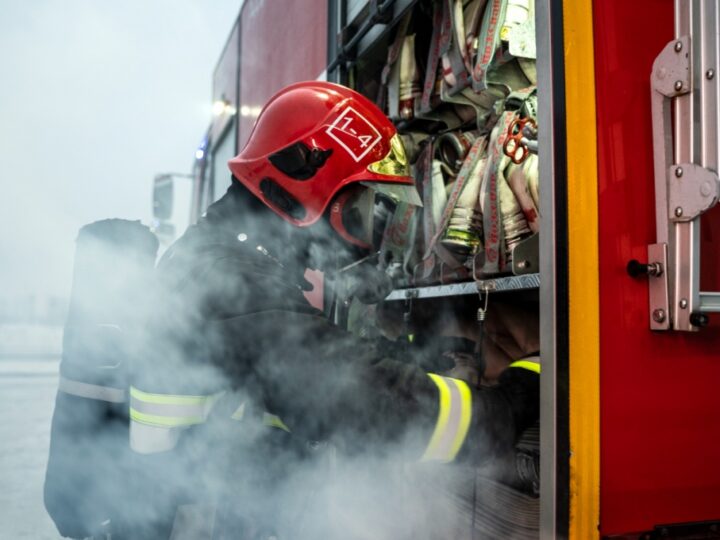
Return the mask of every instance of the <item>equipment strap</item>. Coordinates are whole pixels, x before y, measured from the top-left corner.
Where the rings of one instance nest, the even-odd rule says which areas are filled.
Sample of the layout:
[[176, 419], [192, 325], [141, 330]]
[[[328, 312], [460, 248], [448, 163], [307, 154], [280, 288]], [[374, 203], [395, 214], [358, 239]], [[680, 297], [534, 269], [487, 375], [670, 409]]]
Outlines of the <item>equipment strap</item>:
[[437, 268], [436, 254], [442, 257], [443, 261], [460, 274], [452, 277], [461, 277], [466, 273], [464, 267], [447, 252], [439, 250], [433, 250], [431, 246], [433, 239], [443, 231], [436, 222], [433, 210], [436, 198], [445, 194], [445, 188], [442, 178], [442, 174], [433, 174], [433, 161], [434, 145], [429, 143], [416, 162], [417, 176], [422, 186], [423, 208], [423, 251], [426, 255], [417, 267], [421, 270], [421, 278], [425, 280], [430, 279]]
[[406, 36], [411, 16], [411, 11], [399, 23], [396, 31], [395, 38], [391, 46], [388, 50], [388, 55], [387, 62], [381, 74], [381, 82], [383, 85], [387, 85], [392, 67], [393, 67], [398, 60], [405, 36]]
[[429, 372], [428, 375], [438, 388], [439, 394], [439, 409], [437, 422], [430, 441], [420, 461], [431, 461], [450, 462], [456, 457], [468, 433], [472, 415], [472, 395], [469, 387], [463, 380], [440, 376]]
[[417, 226], [417, 214], [415, 206], [401, 200], [397, 205], [390, 222], [385, 229], [381, 246], [380, 260], [385, 261], [388, 257], [388, 252], [399, 259], [403, 261], [403, 269], [406, 274], [411, 275], [412, 273], [414, 245]]
[[[438, 181], [437, 175], [433, 175], [432, 157], [434, 152], [434, 145], [428, 144], [427, 153], [421, 155], [416, 164], [417, 176], [421, 184], [423, 201], [423, 251], [424, 255], [420, 263], [416, 267], [414, 273], [415, 277], [424, 280], [432, 279], [433, 274], [439, 270], [441, 280], [445, 278], [452, 280], [465, 279], [468, 273], [466, 267], [436, 241], [443, 234], [444, 230], [440, 223], [435, 223], [432, 210], [434, 199], [433, 183]], [[444, 275], [443, 263], [451, 270]], [[437, 257], [442, 261], [438, 264]]]
[[[449, 42], [442, 50], [444, 84], [443, 89], [447, 96], [452, 96], [470, 86], [473, 67], [473, 61], [477, 48], [477, 34], [484, 12], [487, 0], [472, 0], [468, 3], [461, 0], [444, 0], [445, 16], [449, 22], [451, 35]], [[469, 101], [474, 101], [471, 97]]]
[[435, 249], [441, 236], [445, 233], [454, 209], [461, 194], [468, 181], [475, 174], [481, 174], [482, 171], [476, 171], [478, 165], [482, 159], [484, 151], [487, 145], [487, 137], [478, 137], [473, 143], [464, 160], [455, 182], [440, 220], [439, 225], [430, 243], [426, 256], [428, 256], [430, 251]]
[[480, 92], [488, 88], [487, 73], [493, 63], [496, 59], [496, 55], [501, 44], [501, 32], [507, 6], [507, 0], [488, 0], [484, 13], [483, 20], [479, 37], [479, 45], [475, 65], [472, 71], [472, 84], [475, 91]]
[[465, 32], [463, 20], [463, 13], [462, 0], [444, 0], [443, 5], [443, 21], [441, 28], [440, 53], [442, 57], [443, 79], [448, 88], [448, 94], [452, 95], [469, 85], [469, 74], [466, 68], [465, 57]]
[[467, 72], [471, 74], [473, 70], [472, 62], [477, 52], [478, 46], [478, 35], [483, 17], [486, 8], [487, 0], [473, 0], [466, 8], [463, 14], [464, 31], [465, 41], [465, 59]]
[[58, 389], [62, 392], [74, 396], [113, 403], [122, 403], [126, 401], [126, 392], [124, 389], [88, 383], [70, 379], [60, 375]]
[[454, 185], [436, 229], [425, 254], [426, 260], [433, 252], [445, 264], [461, 278], [467, 271], [460, 260], [446, 249], [439, 241], [447, 232], [451, 217], [459, 198], [469, 181], [473, 181], [473, 175], [479, 175], [483, 173], [477, 169], [482, 160], [487, 141], [486, 137], [480, 137], [474, 141], [456, 178]]
[[[397, 27], [395, 38], [391, 46], [389, 47], [387, 61], [381, 73], [381, 84], [376, 103], [381, 110], [385, 110], [385, 105], [392, 106], [392, 99], [389, 95], [389, 86], [391, 73], [400, 56], [411, 18], [412, 12], [411, 10], [400, 22]], [[399, 99], [399, 87], [393, 90], [397, 94], [396, 98]], [[393, 115], [389, 110], [389, 116], [396, 118], [397, 114]], [[394, 107], [397, 109], [397, 102]]]
[[515, 113], [511, 111], [505, 111], [493, 130], [488, 152], [488, 157], [481, 189], [481, 206], [483, 214], [483, 219], [485, 254], [485, 263], [483, 269], [484, 274], [499, 273], [504, 267], [506, 258], [504, 244], [504, 235], [501, 223], [499, 200], [499, 178], [501, 168], [507, 165], [510, 159], [505, 156], [503, 148], [508, 129], [515, 117]]
[[423, 206], [423, 239], [425, 243], [425, 250], [426, 254], [431, 240], [435, 235], [437, 224], [434, 223], [432, 210], [433, 208], [433, 174], [432, 159], [434, 152], [434, 141], [428, 143], [416, 162], [417, 178], [420, 184]]
[[429, 209], [431, 214], [434, 233], [432, 238], [436, 237], [441, 227], [443, 212], [447, 204], [448, 199], [446, 190], [445, 179], [443, 172], [443, 167], [444, 163], [438, 159], [433, 159], [431, 165], [431, 179], [432, 199], [433, 208]]
[[436, 2], [433, 6], [433, 30], [426, 69], [422, 95], [420, 103], [420, 113], [429, 113], [432, 108], [432, 99], [436, 86], [438, 69], [441, 55], [440, 50], [443, 20], [443, 6]]

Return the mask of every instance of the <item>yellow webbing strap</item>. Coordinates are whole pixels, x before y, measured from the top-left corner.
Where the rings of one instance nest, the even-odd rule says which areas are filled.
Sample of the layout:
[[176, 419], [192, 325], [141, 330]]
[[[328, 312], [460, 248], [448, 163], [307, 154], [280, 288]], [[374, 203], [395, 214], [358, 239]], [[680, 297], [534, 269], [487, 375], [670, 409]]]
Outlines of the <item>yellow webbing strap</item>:
[[430, 441], [421, 459], [423, 461], [433, 461], [450, 462], [456, 457], [467, 435], [472, 415], [472, 395], [468, 386], [463, 380], [440, 376], [429, 372], [428, 375], [438, 388], [439, 394], [439, 406], [438, 417], [435, 428]]
[[530, 360], [526, 359], [527, 360], [520, 360], [513, 362], [509, 365], [509, 368], [519, 368], [524, 369], [535, 372], [535, 373], [540, 374], [541, 372], [541, 366], [539, 362], [534, 360]]

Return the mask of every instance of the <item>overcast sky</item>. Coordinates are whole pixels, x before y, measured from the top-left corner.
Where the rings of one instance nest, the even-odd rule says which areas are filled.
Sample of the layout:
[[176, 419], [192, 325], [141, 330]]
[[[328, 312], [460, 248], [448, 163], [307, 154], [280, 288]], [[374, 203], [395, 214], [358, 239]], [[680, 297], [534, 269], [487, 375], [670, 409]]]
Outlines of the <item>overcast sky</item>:
[[0, 0], [0, 225], [0, 296], [29, 293], [68, 295], [70, 285], [75, 233], [82, 225], [102, 218], [117, 217], [150, 221], [152, 176], [163, 171], [189, 172], [196, 147], [210, 121], [211, 74], [239, 9], [239, 0]]

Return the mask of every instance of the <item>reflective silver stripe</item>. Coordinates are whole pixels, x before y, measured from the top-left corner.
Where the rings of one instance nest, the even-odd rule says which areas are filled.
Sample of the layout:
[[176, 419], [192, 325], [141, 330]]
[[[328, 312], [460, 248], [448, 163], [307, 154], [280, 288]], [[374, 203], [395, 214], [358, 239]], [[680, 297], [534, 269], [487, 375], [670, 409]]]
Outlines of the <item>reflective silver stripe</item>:
[[439, 394], [439, 403], [438, 418], [434, 432], [426, 450], [421, 459], [423, 461], [440, 461], [447, 462], [453, 460], [462, 446], [469, 428], [471, 417], [471, 393], [467, 384], [461, 380], [432, 374], [428, 374], [438, 388]]
[[174, 428], [143, 424], [131, 418], [130, 427], [130, 446], [133, 451], [140, 454], [153, 454], [171, 450], [176, 446], [179, 439], [180, 433], [186, 427], [176, 427]]
[[454, 439], [453, 435], [458, 431], [460, 423], [461, 409], [461, 399], [459, 391], [455, 384], [451, 383], [448, 386], [450, 390], [450, 406], [447, 423], [445, 426], [445, 433], [435, 451], [434, 459], [446, 459], [451, 450]]
[[64, 393], [80, 397], [114, 403], [122, 403], [126, 401], [126, 393], [124, 389], [92, 384], [69, 379], [60, 375], [58, 389]]

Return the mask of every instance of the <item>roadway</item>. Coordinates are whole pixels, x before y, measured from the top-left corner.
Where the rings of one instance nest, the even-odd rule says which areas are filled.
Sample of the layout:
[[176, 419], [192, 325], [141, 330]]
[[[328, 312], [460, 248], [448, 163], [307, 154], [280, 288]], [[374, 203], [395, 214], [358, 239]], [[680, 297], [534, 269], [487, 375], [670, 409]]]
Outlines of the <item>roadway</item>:
[[37, 540], [55, 540], [61, 538], [43, 506], [43, 483], [48, 454], [51, 421], [57, 382], [59, 357], [46, 356], [37, 358], [0, 357], [0, 481], [2, 485], [0, 492], [0, 540], [28, 539]]

